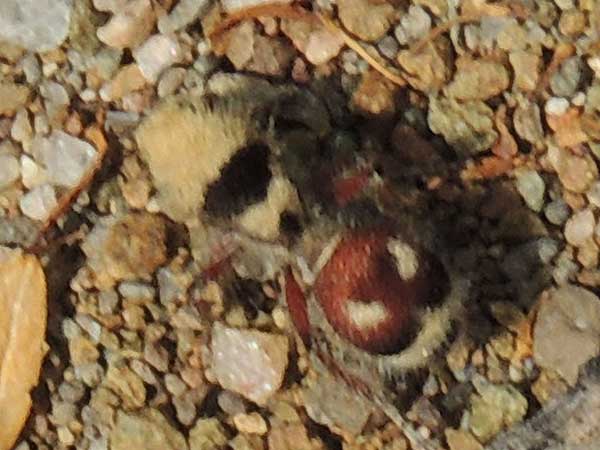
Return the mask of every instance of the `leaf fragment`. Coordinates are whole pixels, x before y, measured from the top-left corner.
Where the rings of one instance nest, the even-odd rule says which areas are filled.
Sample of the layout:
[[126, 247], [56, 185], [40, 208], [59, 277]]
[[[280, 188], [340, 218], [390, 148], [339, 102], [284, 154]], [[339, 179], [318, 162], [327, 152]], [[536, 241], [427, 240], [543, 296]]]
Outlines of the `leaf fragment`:
[[45, 350], [44, 340], [46, 327], [47, 309], [47, 293], [45, 277], [41, 264], [35, 256], [25, 254], [18, 250], [11, 250], [0, 247], [0, 450], [10, 450], [27, 419], [32, 402], [30, 391], [37, 383]]

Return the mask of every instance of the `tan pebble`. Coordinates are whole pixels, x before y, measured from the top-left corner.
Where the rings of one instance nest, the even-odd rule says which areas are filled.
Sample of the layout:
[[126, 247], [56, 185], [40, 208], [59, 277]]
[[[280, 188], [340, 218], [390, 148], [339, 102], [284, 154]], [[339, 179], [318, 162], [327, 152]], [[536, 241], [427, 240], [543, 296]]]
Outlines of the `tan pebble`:
[[450, 450], [482, 450], [483, 448], [481, 444], [475, 439], [475, 437], [468, 432], [463, 430], [456, 430], [449, 428], [445, 430], [446, 439]]
[[563, 12], [560, 18], [558, 27], [561, 32], [566, 35], [571, 37], [576, 36], [583, 32], [585, 28], [586, 24], [586, 18], [584, 13], [578, 9], [573, 8]]
[[394, 12], [394, 6], [387, 2], [373, 2], [366, 0], [344, 0], [337, 2], [338, 10], [338, 14], [343, 25], [353, 34], [357, 36], [362, 40], [374, 42], [382, 38], [390, 27]]
[[3, 82], [0, 85], [0, 98], [2, 101], [0, 107], [0, 116], [5, 115], [11, 115], [21, 107], [25, 105], [30, 94], [29, 87], [13, 83]]
[[263, 435], [267, 432], [267, 425], [265, 421], [261, 415], [255, 412], [248, 414], [236, 414], [233, 418], [234, 424], [238, 430], [243, 433]]
[[122, 314], [126, 324], [129, 329], [134, 330], [142, 330], [145, 326], [145, 322], [144, 318], [145, 312], [140, 306], [136, 305], [128, 305], [124, 310]]
[[461, 337], [454, 342], [446, 356], [446, 361], [451, 371], [456, 372], [460, 371], [464, 369], [467, 363], [473, 345], [469, 338]]
[[498, 356], [506, 360], [510, 360], [514, 352], [514, 338], [512, 334], [508, 332], [504, 332], [490, 340], [489, 345]]
[[263, 311], [258, 311], [257, 316], [252, 322], [252, 326], [255, 328], [261, 329], [272, 328], [273, 322], [272, 316]]
[[223, 311], [223, 292], [219, 284], [213, 281], [209, 281], [205, 286], [203, 290], [199, 294], [200, 298], [205, 301], [213, 305], [213, 314], [219, 316]]
[[61, 444], [68, 446], [73, 445], [75, 441], [75, 438], [70, 430], [65, 426], [60, 426], [62, 427], [58, 427], [57, 432], [58, 438]]
[[278, 328], [282, 330], [287, 329], [288, 325], [288, 319], [286, 314], [282, 307], [275, 307], [272, 313], [273, 321]]
[[138, 178], [126, 181], [119, 177], [119, 183], [123, 196], [130, 207], [136, 209], [144, 209], [148, 203], [151, 191], [151, 186], [148, 180], [144, 178]]
[[578, 155], [565, 148], [550, 146], [548, 153], [549, 160], [556, 171], [563, 186], [568, 190], [578, 193], [583, 193], [588, 190], [593, 181], [598, 177], [598, 170], [596, 164], [589, 154]]
[[101, 90], [100, 95], [104, 101], [112, 101], [117, 100], [127, 95], [132, 92], [143, 88], [146, 83], [146, 80], [138, 66], [135, 64], [129, 64], [120, 69], [120, 70], [111, 81], [107, 82]]
[[369, 114], [392, 114], [395, 110], [395, 96], [397, 91], [397, 87], [387, 81], [377, 72], [373, 70], [366, 73], [363, 77], [359, 85], [355, 91], [352, 98], [353, 105], [360, 110]]
[[550, 370], [543, 370], [540, 375], [531, 386], [531, 391], [539, 402], [543, 405], [547, 403], [551, 400], [563, 394], [568, 390], [568, 386], [558, 374]]
[[196, 388], [204, 384], [204, 378], [201, 371], [190, 367], [185, 367], [180, 373], [183, 380], [186, 384], [192, 388]]
[[590, 238], [579, 247], [577, 254], [577, 261], [586, 269], [592, 269], [598, 267], [599, 257], [599, 249], [596, 243], [593, 238]]
[[268, 438], [268, 446], [269, 450], [311, 450], [318, 447], [314, 446], [308, 436], [307, 431], [304, 425], [300, 423], [282, 426], [274, 426], [269, 433]]
[[81, 134], [82, 130], [82, 125], [80, 116], [77, 112], [73, 112], [67, 119], [65, 123], [65, 131], [73, 136], [77, 137]]
[[585, 207], [586, 203], [585, 197], [581, 194], [577, 194], [569, 191], [563, 191], [563, 199], [568, 206], [573, 210], [577, 211]]
[[478, 349], [473, 352], [471, 359], [472, 364], [477, 367], [480, 367], [484, 365], [485, 361], [484, 354], [482, 349]]
[[207, 368], [204, 372], [204, 375], [206, 379], [209, 383], [216, 384], [217, 382], [216, 376], [212, 370]]
[[570, 218], [566, 222], [564, 230], [565, 238], [569, 244], [579, 247], [582, 246], [593, 237], [595, 225], [595, 220], [593, 212], [589, 209], [585, 209], [576, 213]]
[[291, 423], [300, 421], [300, 418], [295, 408], [290, 404], [284, 401], [277, 401], [271, 406], [271, 410], [274, 416], [281, 420], [281, 421]]
[[69, 340], [69, 348], [72, 364], [77, 367], [77, 366], [95, 362], [99, 357], [99, 352], [94, 343], [90, 340], [82, 336], [77, 336]]
[[248, 325], [248, 321], [244, 309], [241, 305], [236, 305], [230, 309], [226, 315], [225, 320], [228, 325], [232, 327], [241, 328], [246, 328]]

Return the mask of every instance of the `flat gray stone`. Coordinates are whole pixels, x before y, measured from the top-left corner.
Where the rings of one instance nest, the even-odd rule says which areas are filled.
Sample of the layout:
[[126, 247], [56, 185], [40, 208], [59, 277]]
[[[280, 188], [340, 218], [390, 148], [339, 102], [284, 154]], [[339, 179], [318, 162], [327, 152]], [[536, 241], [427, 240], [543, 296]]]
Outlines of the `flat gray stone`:
[[573, 285], [566, 285], [558, 289], [551, 291], [547, 300], [542, 300], [534, 330], [534, 338], [533, 353], [536, 363], [542, 367], [554, 370], [572, 385], [576, 383], [580, 367], [590, 359], [600, 353], [600, 299], [592, 292], [584, 288]]
[[0, 5], [0, 39], [36, 52], [45, 52], [59, 47], [68, 36], [71, 14], [72, 0], [1, 0]]

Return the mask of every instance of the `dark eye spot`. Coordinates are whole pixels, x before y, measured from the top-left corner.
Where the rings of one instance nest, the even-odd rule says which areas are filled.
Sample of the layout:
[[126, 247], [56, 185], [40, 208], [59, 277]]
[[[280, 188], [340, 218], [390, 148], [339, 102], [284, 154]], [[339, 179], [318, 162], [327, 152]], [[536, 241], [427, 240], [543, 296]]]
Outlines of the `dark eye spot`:
[[269, 167], [269, 148], [263, 144], [253, 144], [238, 151], [222, 169], [220, 178], [208, 186], [205, 198], [205, 210], [210, 214], [217, 217], [226, 217], [239, 214], [248, 206], [258, 202], [265, 198], [272, 173]]

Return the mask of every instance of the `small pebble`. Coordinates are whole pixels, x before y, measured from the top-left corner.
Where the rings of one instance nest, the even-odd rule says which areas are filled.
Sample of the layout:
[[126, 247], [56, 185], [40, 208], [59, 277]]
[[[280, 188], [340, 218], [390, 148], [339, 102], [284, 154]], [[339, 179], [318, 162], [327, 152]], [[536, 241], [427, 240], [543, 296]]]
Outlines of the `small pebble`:
[[58, 205], [55, 191], [53, 187], [48, 184], [44, 184], [34, 188], [20, 198], [19, 205], [22, 212], [29, 218], [40, 221], [44, 221], [50, 217], [50, 215]]
[[555, 225], [563, 225], [569, 217], [570, 213], [570, 209], [568, 205], [562, 199], [558, 199], [548, 203], [545, 209], [544, 213], [549, 222]]
[[[222, 0], [221, 4], [223, 8], [226, 12], [231, 12], [237, 10], [265, 4], [273, 3], [273, 0]], [[291, 0], [277, 0], [277, 3], [281, 3], [285, 4], [287, 3], [291, 3]]]
[[190, 448], [193, 450], [205, 450], [225, 448], [228, 440], [226, 431], [217, 418], [212, 417], [210, 418], [199, 418], [189, 434], [189, 438]]
[[193, 399], [186, 395], [182, 395], [184, 396], [172, 398], [172, 402], [175, 408], [177, 418], [183, 425], [190, 426], [193, 422], [196, 417], [196, 407], [193, 401]]
[[175, 68], [167, 69], [161, 77], [157, 87], [157, 92], [159, 97], [165, 97], [175, 92], [183, 82], [185, 78], [186, 74], [186, 69], [177, 67]]
[[11, 131], [11, 136], [14, 140], [18, 142], [25, 143], [30, 141], [32, 137], [32, 128], [27, 111], [24, 109], [20, 109], [17, 113], [12, 126]]
[[596, 181], [598, 182], [593, 183], [589, 190], [586, 192], [586, 196], [588, 200], [592, 205], [596, 207], [600, 207], [600, 181]]
[[577, 90], [583, 73], [583, 63], [579, 56], [574, 56], [564, 61], [560, 66], [559, 70], [554, 73], [550, 79], [550, 86], [552, 91], [556, 96], [569, 98], [573, 96]]
[[207, 0], [180, 0], [170, 12], [170, 13], [161, 16], [158, 21], [158, 29], [163, 34], [168, 34], [179, 30], [185, 27], [194, 21], [197, 17], [202, 15], [211, 4], [211, 2]]
[[229, 391], [225, 390], [225, 391], [220, 392], [217, 398], [217, 402], [220, 408], [226, 413], [233, 416], [245, 413], [247, 408], [246, 403], [239, 395]]
[[35, 52], [43, 52], [55, 49], [62, 44], [68, 35], [72, 9], [71, 2], [63, 0], [1, 0], [0, 5], [0, 41], [7, 41]]
[[562, 10], [569, 10], [574, 8], [575, 6], [573, 2], [573, 0], [554, 0], [554, 3]]
[[4, 188], [9, 186], [19, 179], [21, 170], [20, 169], [20, 165], [18, 159], [14, 156], [9, 154], [7, 155], [0, 154], [0, 191]]
[[54, 131], [48, 138], [42, 137], [35, 139], [32, 145], [32, 152], [36, 159], [45, 166], [49, 182], [58, 186], [73, 187], [77, 186], [84, 175], [90, 168], [94, 162], [96, 157], [96, 150], [87, 142], [72, 136], [62, 131]]
[[263, 435], [267, 432], [267, 425], [265, 421], [261, 415], [255, 412], [248, 414], [238, 414], [233, 417], [233, 421], [236, 427], [239, 431], [243, 433]]
[[587, 61], [588, 65], [595, 75], [595, 77], [600, 79], [600, 56], [593, 56], [595, 57], [590, 57]]
[[310, 34], [304, 54], [309, 62], [315, 65], [319, 65], [324, 64], [337, 56], [344, 45], [343, 39], [327, 30], [316, 30]]
[[528, 409], [528, 403], [526, 398], [519, 391], [509, 384], [500, 385], [491, 383], [481, 376], [478, 375], [473, 378], [473, 383], [479, 395], [473, 395], [471, 399], [471, 407], [470, 430], [480, 441], [487, 441], [501, 431], [503, 427], [507, 427], [523, 419]]
[[187, 442], [183, 435], [172, 426], [162, 413], [155, 409], [147, 407], [133, 412], [126, 412], [120, 409], [116, 414], [116, 422], [110, 431], [110, 450], [128, 450], [135, 449], [156, 450], [179, 450], [188, 448]]
[[420, 6], [411, 5], [408, 10], [408, 14], [404, 15], [401, 20], [399, 25], [394, 29], [394, 34], [398, 42], [403, 45], [409, 44], [423, 37], [430, 30], [432, 23], [431, 16]]
[[147, 39], [143, 44], [134, 50], [133, 55], [142, 73], [147, 80], [153, 83], [157, 80], [158, 76], [166, 69], [180, 60], [181, 56], [181, 47], [174, 37], [157, 34]]
[[574, 385], [577, 380], [579, 368], [587, 361], [598, 354], [600, 343], [600, 300], [593, 292], [578, 286], [566, 285], [560, 288], [552, 290], [548, 299], [542, 302], [538, 313], [533, 335], [534, 339], [533, 354], [536, 362], [541, 366], [558, 372], [569, 384]]
[[567, 99], [558, 97], [551, 97], [546, 103], [544, 109], [547, 114], [556, 115], [560, 115], [565, 114], [569, 107], [569, 102]]
[[395, 59], [399, 50], [399, 46], [397, 41], [391, 36], [385, 36], [378, 44], [377, 46], [382, 55], [391, 60]]
[[134, 48], [143, 42], [151, 32], [155, 22], [155, 17], [150, 0], [132, 0], [127, 2], [124, 6], [112, 11], [115, 13], [109, 21], [104, 25], [98, 28], [97, 33], [98, 39], [110, 47], [121, 48], [129, 47]]
[[215, 323], [212, 334], [212, 369], [222, 387], [232, 390], [259, 404], [263, 404], [280, 388], [288, 361], [288, 341], [284, 336], [249, 330], [243, 330], [226, 327], [219, 323]]
[[589, 209], [584, 209], [584, 210], [577, 212], [566, 222], [564, 232], [566, 241], [575, 246], [581, 246], [593, 235], [595, 226], [595, 218], [593, 212]]
[[448, 428], [445, 432], [446, 439], [450, 450], [482, 450], [483, 446], [478, 442], [472, 434], [467, 431], [463, 430], [456, 430]]
[[581, 107], [585, 105], [586, 101], [586, 94], [582, 92], [577, 92], [579, 93], [575, 94], [571, 100], [571, 103], [575, 106]]
[[556, 171], [563, 186], [570, 191], [577, 193], [585, 193], [598, 176], [598, 169], [596, 164], [590, 155], [586, 154], [580, 155], [573, 152], [569, 149], [550, 145], [548, 151], [548, 159]]
[[540, 212], [543, 206], [545, 189], [545, 185], [544, 181], [537, 171], [526, 169], [519, 169], [515, 171], [516, 181], [516, 185], [517, 189], [527, 204], [533, 211]]
[[555, 267], [552, 274], [554, 279], [556, 283], [560, 286], [564, 285], [574, 278], [579, 269], [578, 265], [572, 260], [572, 256], [566, 252], [562, 252], [558, 257], [555, 262]]

